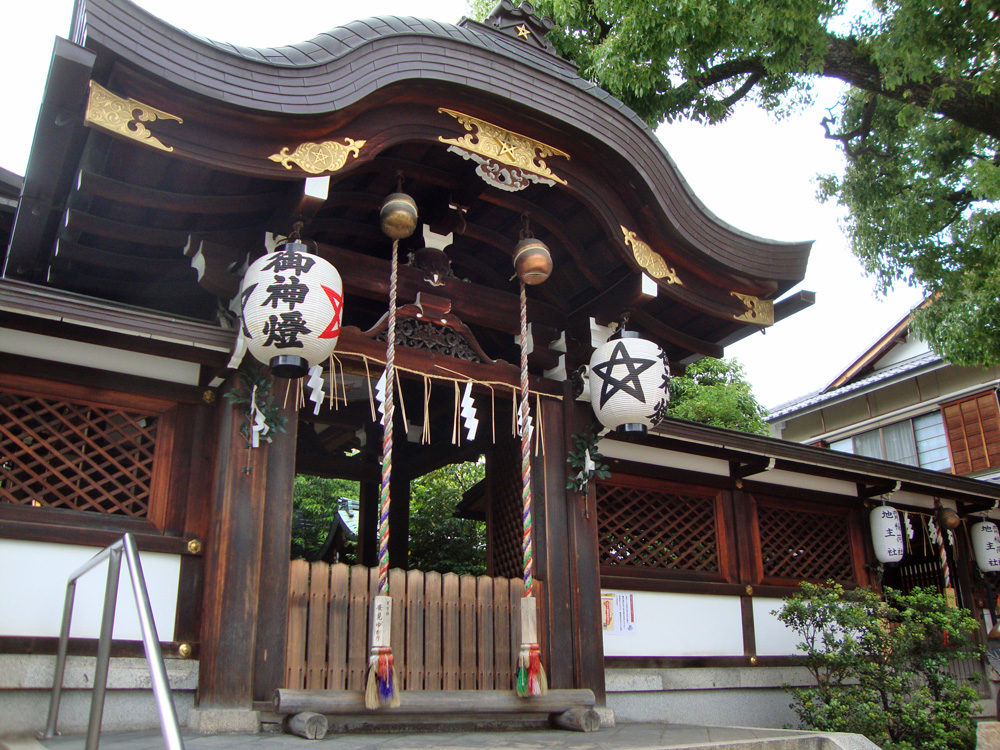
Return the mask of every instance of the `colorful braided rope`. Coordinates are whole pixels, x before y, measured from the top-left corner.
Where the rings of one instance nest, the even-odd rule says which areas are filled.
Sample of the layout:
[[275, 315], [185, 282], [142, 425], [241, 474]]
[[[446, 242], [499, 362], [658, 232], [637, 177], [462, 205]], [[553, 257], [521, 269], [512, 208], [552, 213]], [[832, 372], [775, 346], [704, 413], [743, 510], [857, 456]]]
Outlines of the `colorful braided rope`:
[[523, 530], [522, 545], [523, 557], [524, 597], [533, 596], [534, 581], [533, 574], [531, 471], [531, 435], [528, 429], [529, 409], [529, 396], [526, 299], [525, 285], [523, 280], [520, 284], [520, 375], [521, 387], [519, 411], [519, 420], [521, 439]]
[[398, 240], [394, 240], [392, 250], [387, 331], [387, 350], [385, 370], [385, 395], [383, 425], [383, 441], [378, 536], [379, 540], [378, 553], [379, 576], [378, 581], [378, 594], [388, 595], [388, 577], [389, 557], [388, 552], [389, 530], [390, 486], [392, 463], [394, 401], [395, 379], [394, 364], [397, 293], [398, 279]]

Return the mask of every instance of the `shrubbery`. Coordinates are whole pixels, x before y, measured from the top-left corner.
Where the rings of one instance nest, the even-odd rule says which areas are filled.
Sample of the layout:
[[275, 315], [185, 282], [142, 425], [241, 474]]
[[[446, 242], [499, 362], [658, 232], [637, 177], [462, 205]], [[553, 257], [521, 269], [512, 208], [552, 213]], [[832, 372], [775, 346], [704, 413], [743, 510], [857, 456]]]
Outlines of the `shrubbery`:
[[839, 585], [821, 586], [803, 583], [800, 592], [786, 600], [777, 617], [803, 639], [800, 646], [816, 686], [790, 689], [795, 701], [792, 705], [803, 724], [817, 730], [861, 733], [886, 750], [972, 750], [977, 742], [973, 710], [979, 698], [971, 685], [960, 683], [945, 669], [951, 660], [978, 656], [979, 650], [970, 637], [978, 627], [967, 611], [948, 607], [943, 597], [932, 589], [915, 589], [907, 595], [886, 587], [883, 598], [868, 589], [845, 590]]

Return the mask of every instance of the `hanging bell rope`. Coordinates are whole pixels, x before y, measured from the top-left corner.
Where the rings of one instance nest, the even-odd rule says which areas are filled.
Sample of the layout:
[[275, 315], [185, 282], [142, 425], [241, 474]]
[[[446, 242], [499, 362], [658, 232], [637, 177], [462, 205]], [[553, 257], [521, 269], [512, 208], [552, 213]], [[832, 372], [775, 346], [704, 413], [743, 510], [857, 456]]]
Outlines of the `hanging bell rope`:
[[385, 385], [381, 482], [378, 530], [378, 592], [373, 601], [372, 631], [368, 678], [365, 694], [365, 706], [370, 709], [399, 705], [398, 686], [391, 645], [392, 600], [388, 592], [390, 490], [392, 463], [395, 375], [396, 315], [398, 289], [398, 250], [399, 240], [409, 236], [416, 229], [417, 217], [416, 205], [411, 197], [402, 192], [402, 174], [397, 172], [397, 191], [386, 198], [380, 213], [380, 222], [383, 232], [393, 240], [390, 273], [386, 357], [384, 377]]
[[527, 325], [525, 284], [523, 279], [520, 283], [520, 348], [521, 388], [519, 414], [521, 441], [523, 528], [522, 544], [523, 560], [524, 595], [521, 602], [521, 641], [518, 659], [516, 679], [516, 693], [521, 697], [538, 696], [547, 693], [547, 679], [541, 663], [537, 631], [537, 604], [534, 595], [534, 570], [532, 512], [531, 467], [532, 428], [529, 410], [530, 398], [528, 381]]

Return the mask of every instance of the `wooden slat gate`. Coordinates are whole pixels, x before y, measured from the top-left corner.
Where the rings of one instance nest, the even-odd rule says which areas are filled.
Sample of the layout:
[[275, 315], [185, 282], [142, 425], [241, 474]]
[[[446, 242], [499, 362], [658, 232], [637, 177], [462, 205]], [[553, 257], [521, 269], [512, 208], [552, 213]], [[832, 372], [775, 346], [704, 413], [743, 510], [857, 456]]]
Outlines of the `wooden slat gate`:
[[[399, 679], [403, 690], [438, 690], [513, 689], [520, 606], [523, 589], [523, 580], [392, 569], [389, 574], [389, 592], [393, 599], [392, 646]], [[298, 689], [363, 690], [367, 674], [370, 603], [377, 589], [377, 568], [295, 560], [290, 564], [290, 576], [285, 687]]]

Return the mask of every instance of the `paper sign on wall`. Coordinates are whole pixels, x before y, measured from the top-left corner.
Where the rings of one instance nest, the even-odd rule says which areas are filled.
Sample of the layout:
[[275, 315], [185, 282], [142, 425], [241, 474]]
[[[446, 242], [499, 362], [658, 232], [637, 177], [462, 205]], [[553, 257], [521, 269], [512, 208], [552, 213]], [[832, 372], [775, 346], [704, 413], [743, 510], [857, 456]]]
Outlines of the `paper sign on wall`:
[[602, 611], [602, 622], [603, 630], [612, 633], [628, 633], [635, 630], [635, 606], [634, 595], [630, 593], [602, 593], [601, 597]]

